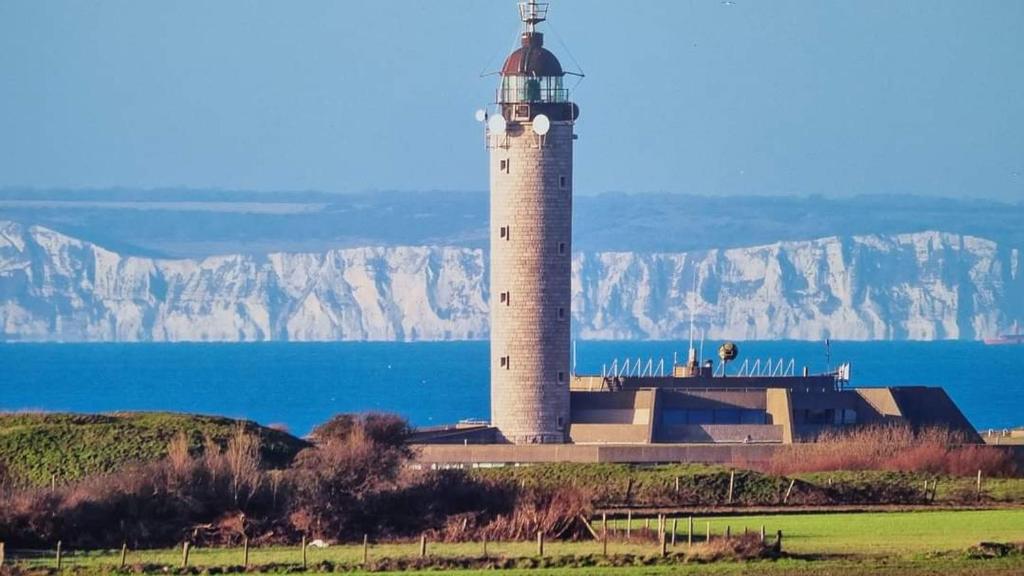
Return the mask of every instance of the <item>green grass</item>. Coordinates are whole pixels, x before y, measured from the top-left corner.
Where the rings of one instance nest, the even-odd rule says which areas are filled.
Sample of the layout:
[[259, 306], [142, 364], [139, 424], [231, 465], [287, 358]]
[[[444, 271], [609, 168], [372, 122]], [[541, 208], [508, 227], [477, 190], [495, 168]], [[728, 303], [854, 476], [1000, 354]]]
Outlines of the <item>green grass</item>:
[[[589, 557], [596, 567], [544, 571], [549, 574], [659, 574], [694, 573], [730, 574], [751, 573], [782, 574], [963, 573], [1024, 574], [1024, 556], [982, 561], [969, 559], [962, 551], [983, 541], [1024, 542], [1024, 510], [991, 510], [983, 511], [789, 515], [696, 519], [697, 547], [710, 520], [713, 534], [720, 535], [728, 524], [736, 535], [746, 526], [755, 532], [763, 523], [771, 534], [783, 530], [783, 549], [796, 557], [774, 562], [759, 561], [751, 563], [726, 562], [697, 567], [691, 563], [662, 566], [634, 566], [626, 568], [600, 568], [600, 542], [546, 542], [545, 553], [553, 564], [566, 557]], [[309, 566], [317, 566], [326, 560], [336, 565], [358, 566], [362, 555], [361, 544], [348, 544], [308, 550]], [[299, 566], [301, 559], [300, 547], [252, 548], [250, 556], [251, 565]], [[197, 549], [191, 552], [190, 564], [199, 567], [226, 567], [242, 565], [241, 549]], [[117, 565], [120, 556], [118, 550], [69, 554], [65, 566], [97, 571]], [[636, 537], [632, 542], [610, 541], [609, 552], [614, 555], [636, 555], [638, 563], [657, 563], [658, 544]], [[130, 551], [127, 563], [174, 567], [181, 564], [181, 550]], [[429, 544], [428, 553], [433, 556], [470, 558], [483, 556], [481, 543]], [[537, 554], [534, 542], [490, 543], [487, 550], [491, 557], [532, 558]], [[370, 559], [418, 556], [418, 542], [371, 545]], [[51, 552], [39, 558], [19, 560], [24, 568], [53, 566]], [[686, 552], [686, 521], [680, 521], [676, 552]], [[644, 520], [634, 518], [634, 533], [639, 536]], [[625, 522], [610, 523], [621, 529]]]
[[[745, 527], [755, 533], [763, 525], [770, 536], [783, 530], [783, 547], [786, 551], [801, 554], [884, 556], [962, 550], [983, 541], [1004, 542], [1024, 542], [1024, 509], [1004, 510], [902, 512], [898, 513], [816, 514], [800, 514], [703, 518], [695, 518], [695, 534], [699, 542], [704, 540], [709, 522], [713, 537], [722, 535], [728, 525], [734, 534], [742, 533]], [[633, 531], [643, 529], [645, 521], [633, 518]], [[680, 518], [678, 532], [685, 535], [687, 522]], [[620, 530], [625, 529], [625, 520], [608, 523]]]
[[[973, 559], [958, 555], [919, 556], [910, 558], [864, 559], [836, 559], [814, 560], [795, 558], [786, 558], [776, 561], [689, 563], [683, 561], [663, 564], [615, 567], [600, 565], [600, 559], [595, 559], [595, 565], [583, 567], [527, 568], [444, 571], [427, 569], [426, 573], [455, 573], [461, 576], [481, 576], [499, 574], [511, 576], [581, 576], [585, 575], [610, 576], [714, 575], [719, 576], [758, 575], [785, 576], [907, 576], [1017, 576], [1024, 570], [1024, 559], [1019, 557], [983, 560]], [[106, 574], [114, 571], [109, 566], [92, 563], [77, 562], [73, 559], [64, 566], [67, 573]], [[298, 571], [298, 565], [279, 565], [270, 572], [301, 574], [320, 574], [319, 566], [312, 564], [308, 572]], [[173, 568], [166, 572], [161, 567], [148, 573], [176, 573]], [[349, 574], [368, 574], [353, 567]], [[404, 574], [409, 572], [376, 572], [376, 574]], [[637, 562], [650, 562], [650, 559], [638, 559]]]
[[[18, 480], [36, 485], [47, 485], [54, 474], [61, 483], [78, 480], [89, 475], [114, 471], [128, 463], [154, 460], [165, 456], [169, 442], [178, 432], [185, 432], [196, 449], [200, 448], [207, 436], [223, 446], [234, 432], [238, 422], [229, 418], [163, 413], [129, 413], [98, 415], [84, 415], [49, 413], [0, 413], [0, 461], [6, 462], [10, 472]], [[246, 430], [260, 435], [262, 457], [272, 466], [283, 466], [305, 445], [303, 441], [283, 432], [262, 427], [246, 421]]]
[[[481, 478], [500, 479], [532, 486], [557, 487], [576, 486], [594, 491], [598, 502], [606, 504], [667, 505], [675, 499], [688, 500], [699, 500], [709, 505], [726, 503], [732, 469], [724, 467], [699, 464], [682, 464], [651, 466], [637, 466], [626, 464], [560, 464], [477, 469], [470, 473]], [[773, 503], [780, 499], [788, 484], [785, 479], [747, 470], [735, 470], [734, 500], [740, 504]]]

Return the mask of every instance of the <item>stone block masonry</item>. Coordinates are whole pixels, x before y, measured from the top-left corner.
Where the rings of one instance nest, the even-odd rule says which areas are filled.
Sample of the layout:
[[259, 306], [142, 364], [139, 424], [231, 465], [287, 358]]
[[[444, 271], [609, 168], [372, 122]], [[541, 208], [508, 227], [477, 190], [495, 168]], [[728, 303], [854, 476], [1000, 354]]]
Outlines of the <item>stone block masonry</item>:
[[534, 133], [530, 123], [511, 124], [505, 135], [491, 135], [491, 196], [490, 200], [491, 296], [491, 420], [505, 440], [518, 444], [566, 442], [569, 423], [570, 334], [572, 227], [573, 127], [570, 122], [554, 122], [544, 139]]

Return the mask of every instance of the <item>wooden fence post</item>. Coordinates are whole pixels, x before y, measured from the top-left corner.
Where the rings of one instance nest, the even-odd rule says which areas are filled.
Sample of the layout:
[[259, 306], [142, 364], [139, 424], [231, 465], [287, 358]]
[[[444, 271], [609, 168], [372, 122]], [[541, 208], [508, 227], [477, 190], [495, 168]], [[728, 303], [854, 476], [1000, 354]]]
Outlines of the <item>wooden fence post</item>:
[[62, 542], [58, 540], [56, 547], [56, 567], [58, 571], [62, 570]]
[[421, 534], [420, 545], [420, 557], [425, 559], [427, 552], [427, 542], [425, 534]]
[[486, 534], [485, 534], [482, 539], [483, 554], [483, 558], [487, 560], [488, 554], [487, 545], [488, 543]]
[[630, 509], [627, 513], [626, 539], [629, 540], [631, 537], [632, 512]]
[[677, 475], [675, 478], [675, 493], [678, 494], [680, 487], [680, 479]]
[[544, 557], [544, 535], [542, 530], [537, 530], [537, 553], [538, 557]]
[[603, 511], [602, 516], [602, 532], [605, 536], [606, 537], [608, 530], [607, 517], [607, 513]]
[[302, 554], [302, 566], [303, 570], [306, 570], [308, 566], [307, 561], [307, 540], [305, 535], [303, 535], [301, 540]]
[[602, 552], [603, 556], [607, 556], [608, 552], [608, 531], [607, 526], [606, 519], [603, 518], [603, 525], [604, 527], [602, 533]]
[[125, 540], [122, 545], [120, 560], [119, 568], [124, 569], [126, 565], [127, 549], [127, 544]]
[[364, 533], [362, 555], [362, 561], [363, 565], [368, 564], [368, 535]]
[[734, 490], [735, 474], [735, 470], [730, 470], [730, 477], [727, 503], [732, 505], [733, 501]]
[[3, 566], [5, 558], [5, 545], [3, 541], [0, 541], [0, 569]]
[[190, 547], [190, 542], [186, 540], [183, 544], [182, 553], [182, 568], [187, 568], [188, 566], [190, 550], [191, 546]]
[[704, 542], [709, 543], [711, 540], [711, 527], [710, 522], [706, 522], [706, 541]]
[[666, 532], [664, 528], [664, 522], [663, 520], [661, 528], [659, 531], [660, 545], [660, 556], [663, 558], [667, 556], [667, 541]]
[[783, 500], [783, 504], [787, 503], [793, 489], [794, 488], [796, 479], [794, 478], [795, 479], [791, 479], [791, 482], [784, 496]]
[[247, 536], [243, 536], [243, 567], [248, 569], [249, 565], [249, 540]]
[[981, 498], [982, 476], [982, 471], [979, 469], [977, 473], [976, 490], [977, 499], [980, 500]]
[[774, 548], [776, 553], [781, 553], [782, 549], [782, 542], [783, 534], [782, 530], [777, 530], [777, 537], [776, 542]]
[[692, 548], [693, 541], [694, 523], [694, 519], [691, 514], [688, 519], [687, 544], [688, 548]]
[[766, 534], [766, 530], [764, 525], [761, 525], [760, 532], [760, 542], [763, 544], [765, 542]]
[[731, 526], [727, 526], [725, 532], [725, 538], [727, 541], [731, 539]]
[[672, 523], [672, 527], [671, 544], [674, 548], [676, 546], [676, 542], [678, 526], [678, 518], [674, 516]]

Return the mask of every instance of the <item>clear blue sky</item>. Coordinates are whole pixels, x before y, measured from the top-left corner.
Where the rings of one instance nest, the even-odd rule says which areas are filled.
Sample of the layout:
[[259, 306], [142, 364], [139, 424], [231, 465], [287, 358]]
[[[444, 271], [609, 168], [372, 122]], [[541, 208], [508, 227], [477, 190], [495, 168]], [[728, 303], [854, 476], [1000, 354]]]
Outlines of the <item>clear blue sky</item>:
[[[183, 187], [267, 190], [484, 190], [487, 186], [485, 151], [473, 111], [493, 98], [494, 78], [480, 78], [480, 71], [497, 68], [516, 40], [519, 25], [514, 0], [231, 1], [227, 0], [3, 0], [0, 4], [0, 186], [71, 187]], [[663, 191], [705, 194], [814, 194], [907, 193], [1019, 200], [1024, 198], [1024, 1], [951, 1], [680, 1], [553, 0], [547, 43], [570, 69], [574, 65], [559, 36], [588, 76], [574, 94], [583, 110], [577, 154], [578, 193]]]

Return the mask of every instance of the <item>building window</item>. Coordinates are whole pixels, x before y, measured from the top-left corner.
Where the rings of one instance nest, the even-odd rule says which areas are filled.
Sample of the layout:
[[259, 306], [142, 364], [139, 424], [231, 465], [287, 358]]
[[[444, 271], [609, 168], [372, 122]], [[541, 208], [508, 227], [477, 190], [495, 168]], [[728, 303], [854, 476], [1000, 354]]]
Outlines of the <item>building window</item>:
[[560, 320], [564, 320], [566, 316], [565, 309], [566, 308], [559, 308], [558, 311], [558, 319]]
[[564, 417], [560, 416], [558, 417], [557, 418], [557, 429], [560, 430], [564, 430], [565, 426], [565, 424]]
[[562, 242], [558, 244], [558, 252], [560, 255], [564, 255], [566, 253], [567, 247], [566, 243]]
[[506, 241], [510, 239], [510, 229], [508, 226], [504, 226], [500, 228], [500, 238], [505, 239]]
[[566, 189], [568, 181], [566, 176], [562, 175], [563, 176], [559, 176], [559, 187], [562, 189]]
[[500, 360], [500, 367], [505, 369], [508, 370], [510, 369], [510, 357], [508, 356], [503, 356]]
[[564, 383], [565, 379], [565, 373], [563, 372], [558, 372], [557, 378], [559, 383]]
[[500, 171], [506, 173], [506, 174], [510, 173], [510, 160], [508, 159], [502, 159], [500, 162]]
[[510, 305], [510, 292], [502, 292], [500, 295], [500, 302], [505, 305], [508, 306]]

